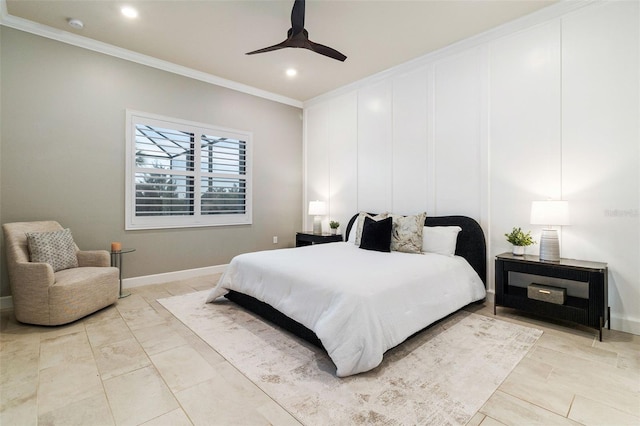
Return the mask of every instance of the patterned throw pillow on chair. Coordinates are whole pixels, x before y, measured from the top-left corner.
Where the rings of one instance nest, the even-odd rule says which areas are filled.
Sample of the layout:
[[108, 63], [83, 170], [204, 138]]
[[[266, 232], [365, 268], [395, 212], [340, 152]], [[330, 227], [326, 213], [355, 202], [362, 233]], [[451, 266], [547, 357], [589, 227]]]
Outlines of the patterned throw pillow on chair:
[[48, 232], [34, 232], [26, 233], [31, 262], [48, 263], [53, 267], [54, 272], [66, 269], [78, 267], [76, 248], [71, 232], [68, 228], [63, 230]]

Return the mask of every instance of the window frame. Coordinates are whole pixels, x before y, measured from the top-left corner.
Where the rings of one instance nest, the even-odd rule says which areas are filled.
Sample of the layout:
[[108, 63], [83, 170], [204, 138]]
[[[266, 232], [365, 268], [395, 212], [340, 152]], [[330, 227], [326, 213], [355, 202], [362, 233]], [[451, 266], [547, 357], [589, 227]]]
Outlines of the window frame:
[[[238, 130], [144, 112], [126, 109], [126, 118], [125, 205], [125, 230], [137, 230], [200, 227], [239, 225], [252, 225], [252, 167], [253, 159], [252, 133]], [[194, 134], [194, 160], [193, 171], [180, 171], [172, 173], [192, 177], [194, 183], [193, 200], [193, 214], [183, 215], [136, 216], [136, 172], [140, 171], [161, 170], [165, 169], [143, 168], [136, 167], [136, 126], [139, 124], [154, 126], [174, 130], [190, 132]], [[226, 214], [222, 213], [212, 214], [202, 214], [201, 191], [202, 177], [206, 178], [210, 175], [202, 176], [201, 149], [202, 135], [221, 137], [245, 142], [245, 157], [244, 174], [226, 174], [218, 177], [230, 178], [241, 177], [245, 184], [245, 213]]]

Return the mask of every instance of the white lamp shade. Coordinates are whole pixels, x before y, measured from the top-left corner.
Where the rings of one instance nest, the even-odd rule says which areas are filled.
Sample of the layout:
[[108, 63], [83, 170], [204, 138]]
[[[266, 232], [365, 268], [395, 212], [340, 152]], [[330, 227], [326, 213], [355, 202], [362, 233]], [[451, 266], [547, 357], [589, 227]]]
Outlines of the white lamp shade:
[[311, 215], [317, 216], [326, 214], [326, 203], [322, 201], [311, 201], [309, 204], [308, 214]]
[[532, 201], [530, 223], [536, 225], [570, 225], [569, 216], [569, 206], [567, 201], [560, 201], [551, 200], [547, 201]]

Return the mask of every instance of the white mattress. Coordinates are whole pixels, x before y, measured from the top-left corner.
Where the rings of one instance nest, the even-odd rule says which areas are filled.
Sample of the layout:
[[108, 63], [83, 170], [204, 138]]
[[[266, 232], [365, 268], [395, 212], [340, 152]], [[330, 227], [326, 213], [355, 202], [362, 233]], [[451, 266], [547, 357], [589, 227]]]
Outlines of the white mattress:
[[252, 296], [266, 303], [315, 332], [337, 368], [336, 374], [342, 377], [370, 370], [380, 364], [385, 351], [397, 345], [419, 330], [470, 303], [484, 298], [486, 294], [482, 280], [463, 257], [432, 254], [383, 253], [361, 249], [351, 243], [343, 242], [243, 254], [234, 258], [206, 301], [210, 302], [232, 290]]

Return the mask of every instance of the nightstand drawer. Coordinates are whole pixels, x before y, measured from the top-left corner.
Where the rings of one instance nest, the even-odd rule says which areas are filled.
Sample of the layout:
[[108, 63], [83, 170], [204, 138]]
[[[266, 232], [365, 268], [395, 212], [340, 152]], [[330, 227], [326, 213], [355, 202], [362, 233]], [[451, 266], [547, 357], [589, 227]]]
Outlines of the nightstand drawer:
[[529, 299], [539, 300], [545, 302], [563, 305], [566, 301], [566, 289], [564, 288], [548, 286], [540, 284], [533, 283], [528, 286], [527, 291], [527, 295]]

